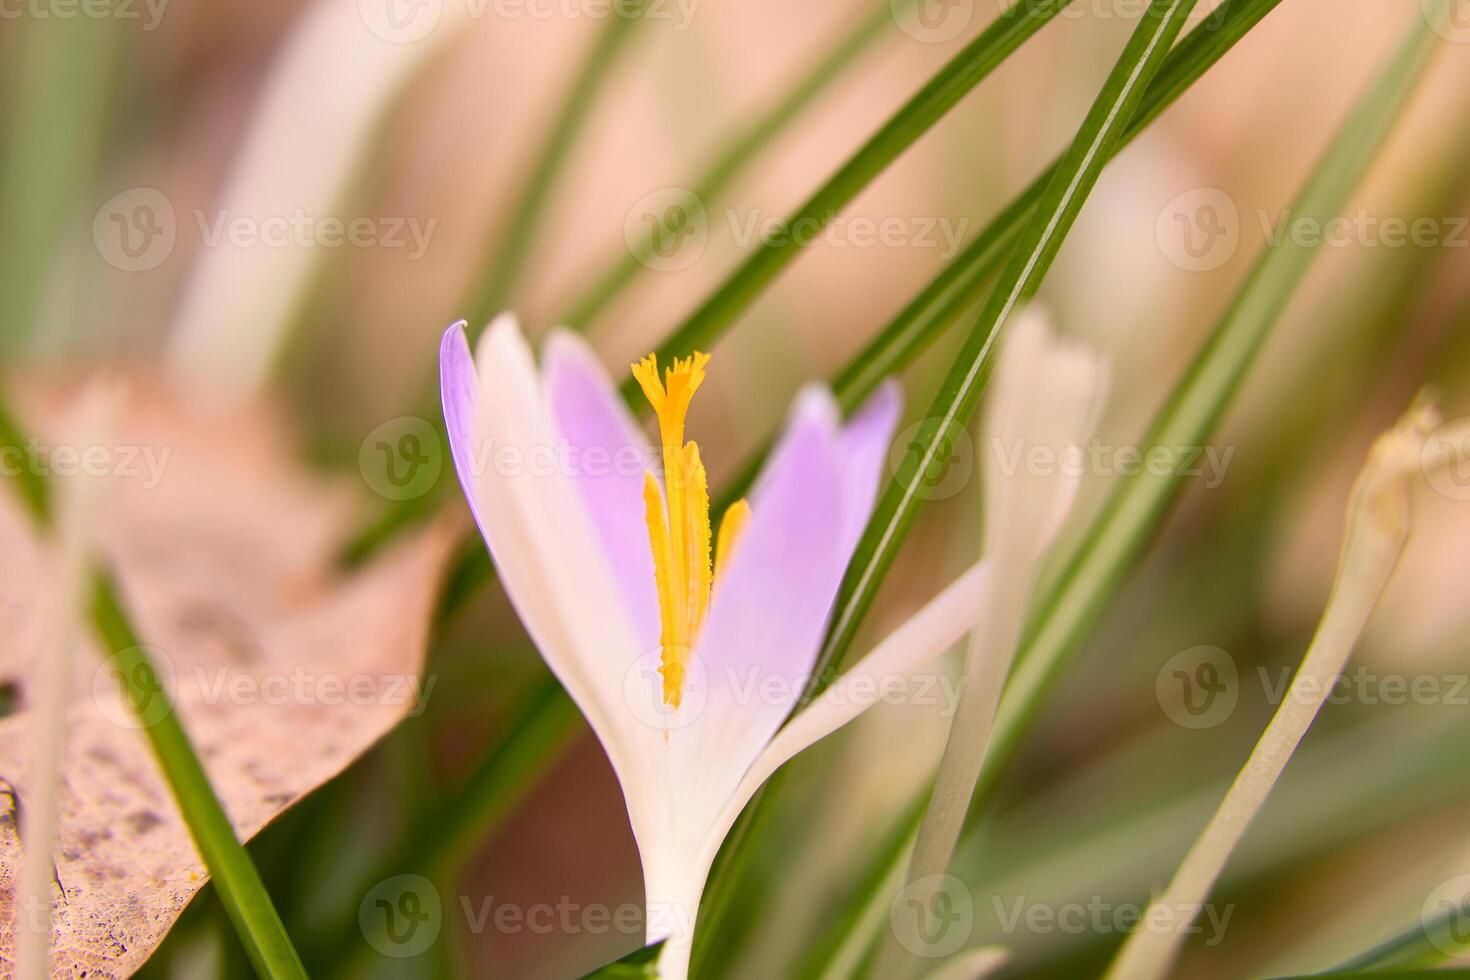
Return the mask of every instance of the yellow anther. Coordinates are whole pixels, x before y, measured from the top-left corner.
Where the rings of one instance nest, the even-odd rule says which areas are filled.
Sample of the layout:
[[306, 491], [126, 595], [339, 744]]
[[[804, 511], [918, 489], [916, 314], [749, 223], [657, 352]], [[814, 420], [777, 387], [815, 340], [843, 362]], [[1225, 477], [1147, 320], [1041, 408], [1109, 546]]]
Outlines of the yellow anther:
[[[660, 607], [661, 667], [664, 703], [677, 708], [681, 702], [688, 657], [707, 615], [714, 578], [708, 478], [697, 444], [684, 441], [686, 417], [693, 396], [703, 382], [709, 355], [697, 353], [688, 358], [676, 359], [660, 379], [656, 356], [652, 354], [632, 366], [632, 372], [658, 417], [665, 477], [663, 493], [653, 473], [645, 473], [644, 499]], [[736, 535], [747, 519], [750, 508], [743, 501], [729, 509], [720, 531], [720, 561], [725, 562]]]
[[715, 581], [719, 582], [728, 571], [737, 545], [749, 521], [751, 510], [747, 500], [742, 498], [729, 506], [721, 520], [716, 551], [715, 570]]

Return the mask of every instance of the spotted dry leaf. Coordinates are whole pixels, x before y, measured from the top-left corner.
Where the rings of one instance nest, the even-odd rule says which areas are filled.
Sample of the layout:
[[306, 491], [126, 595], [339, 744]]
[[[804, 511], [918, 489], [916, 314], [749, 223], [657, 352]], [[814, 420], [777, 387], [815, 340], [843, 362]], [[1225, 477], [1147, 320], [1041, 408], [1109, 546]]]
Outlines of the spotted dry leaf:
[[[432, 681], [420, 681], [435, 590], [456, 529], [443, 522], [405, 541], [360, 572], [343, 577], [333, 559], [366, 503], [362, 482], [328, 482], [293, 467], [295, 454], [272, 422], [260, 415], [223, 421], [195, 421], [166, 399], [135, 385], [127, 417], [117, 424], [101, 537], [141, 636], [152, 647], [180, 716], [238, 832], [247, 839], [308, 792], [334, 776], [432, 694]], [[95, 642], [77, 656], [62, 793], [53, 918], [53, 976], [124, 977], [145, 962], [207, 877], [136, 717], [125, 707], [115, 675]], [[18, 710], [0, 721], [0, 965], [11, 965], [16, 925], [15, 891], [21, 855], [14, 801], [24, 804], [30, 765], [26, 689], [39, 639], [39, 607], [52, 557], [8, 492], [0, 500], [0, 677]], [[33, 398], [26, 419], [43, 432], [66, 398]]]

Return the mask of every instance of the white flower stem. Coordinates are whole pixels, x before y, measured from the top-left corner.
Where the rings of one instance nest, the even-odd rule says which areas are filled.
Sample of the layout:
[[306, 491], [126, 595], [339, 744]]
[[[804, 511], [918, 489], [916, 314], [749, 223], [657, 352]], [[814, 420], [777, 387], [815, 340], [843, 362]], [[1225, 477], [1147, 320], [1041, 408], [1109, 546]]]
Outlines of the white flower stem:
[[[49, 975], [48, 948], [50, 943], [53, 899], [62, 885], [53, 862], [60, 814], [61, 775], [65, 760], [67, 710], [70, 693], [74, 652], [81, 635], [91, 563], [94, 518], [101, 478], [81, 473], [64, 479], [57, 497], [55, 566], [57, 571], [55, 588], [45, 596], [34, 699], [28, 706], [34, 753], [22, 795], [17, 796], [23, 853], [15, 912], [17, 978], [21, 980], [41, 980]], [[68, 436], [72, 444], [80, 448], [103, 444], [107, 420], [117, 413], [117, 392], [109, 383], [98, 383], [83, 391]]]
[[1336, 580], [1325, 612], [1285, 698], [1213, 816], [1177, 870], [1166, 890], [1151, 903], [1141, 922], [1168, 922], [1169, 928], [1140, 928], [1128, 937], [1105, 976], [1110, 980], [1156, 980], [1166, 975], [1177, 956], [1189, 926], [1213, 888], [1230, 855], [1259, 810], [1343, 671], [1352, 649], [1391, 576], [1409, 534], [1409, 479], [1420, 471], [1425, 435], [1432, 426], [1433, 411], [1420, 407], [1378, 441], [1354, 488]]

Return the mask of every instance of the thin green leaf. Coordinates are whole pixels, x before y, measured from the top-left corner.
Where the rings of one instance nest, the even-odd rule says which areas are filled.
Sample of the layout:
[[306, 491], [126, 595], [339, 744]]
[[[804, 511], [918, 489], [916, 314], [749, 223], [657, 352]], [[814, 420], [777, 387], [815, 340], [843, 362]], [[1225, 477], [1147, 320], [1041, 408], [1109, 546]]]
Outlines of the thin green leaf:
[[586, 975], [583, 980], [638, 980], [644, 978], [654, 980], [658, 977], [657, 961], [664, 944], [660, 941], [635, 951]]
[[[735, 134], [691, 183], [689, 188], [699, 200], [711, 200], [723, 192], [745, 167], [859, 58], [893, 23], [894, 14], [891, 0], [880, 0], [866, 19], [860, 21], [846, 34], [764, 113]], [[601, 313], [630, 285], [653, 253], [654, 235], [651, 230], [637, 242], [620, 251], [601, 276], [585, 289], [557, 322], [579, 330]], [[899, 0], [909, 4], [916, 0]]]
[[[1045, 170], [989, 223], [964, 250], [869, 343], [832, 381], [833, 390], [846, 410], [856, 408], [882, 381], [911, 362], [979, 300], [981, 290], [1006, 256], [1016, 234], [1031, 216], [1060, 164], [1060, 159]], [[1113, 155], [1137, 137], [1283, 0], [1227, 0], [1177, 44], [1147, 90]]]
[[1421, 973], [1437, 977], [1446, 976], [1445, 970], [1429, 973], [1429, 969], [1452, 959], [1450, 950], [1469, 950], [1465, 926], [1470, 909], [1463, 905], [1447, 907], [1444, 912], [1431, 918], [1423, 919], [1396, 935], [1319, 976], [1364, 976], [1385, 977], [1396, 971], [1410, 970], [1416, 975]]
[[[828, 220], [1030, 37], [1073, 0], [1026, 0], [1011, 7], [947, 64], [791, 217], [789, 226], [822, 228]], [[798, 253], [799, 243], [789, 235], [781, 243], [762, 246], [659, 348], [661, 360], [713, 342]], [[442, 477], [433, 492], [388, 506], [348, 544], [343, 559], [348, 565], [360, 562], [399, 530], [430, 512], [448, 478]], [[469, 306], [468, 327], [474, 336], [500, 308], [520, 260], [513, 258], [509, 268], [502, 262]], [[532, 193], [524, 194], [501, 249], [523, 253], [534, 228]], [[630, 379], [622, 388], [624, 396], [640, 410], [638, 387]], [[470, 556], [478, 568], [465, 569], [471, 577], [482, 577], [484, 564]], [[542, 157], [570, 135], [554, 135]], [[594, 69], [606, 70], [591, 63], [584, 68], [583, 79]], [[429, 406], [426, 416], [437, 420], [438, 410]], [[434, 406], [433, 392], [421, 404]], [[607, 56], [594, 51], [594, 62]], [[604, 34], [603, 45], [614, 44]]]
[[[1073, 0], [1024, 0], [1011, 6], [935, 75], [870, 138], [868, 142], [790, 216], [785, 227], [824, 228], [827, 222], [1019, 47], [1070, 4]], [[661, 360], [711, 344], [800, 253], [802, 247], [796, 236], [786, 236], [758, 248], [734, 274], [664, 341], [658, 352]]]
[[86, 17], [29, 17], [7, 29], [21, 33], [7, 49], [10, 58], [4, 86], [13, 109], [0, 160], [0, 200], [5, 201], [5, 221], [0, 227], [0, 350], [12, 351], [32, 338], [37, 330], [50, 268], [80, 201], [87, 201], [94, 169], [99, 157], [122, 20], [105, 3]]
[[901, 886], [905, 862], [912, 849], [927, 800], [927, 792], [917, 794], [896, 821], [876, 852], [876, 860], [860, 867], [856, 882], [832, 916], [832, 926], [824, 934], [826, 940], [815, 945], [803, 960], [799, 973], [802, 977], [839, 978], [857, 975], [859, 966], [870, 951], [873, 936], [878, 934], [881, 922], [887, 917], [892, 894]]
[[[1047, 596], [1039, 602], [1017, 667], [1008, 684], [972, 809], [970, 823], [989, 799], [999, 773], [1071, 652], [1075, 651], [1162, 518], [1181, 485], [1177, 473], [1124, 478]], [[1269, 331], [1307, 270], [1314, 251], [1288, 242], [1264, 254], [1199, 356], [1174, 391], [1144, 440], [1144, 447], [1201, 446], [1214, 429]], [[1385, 139], [1423, 63], [1406, 57], [1395, 61], [1383, 79], [1354, 111], [1292, 212], [1322, 222], [1338, 214]]]
[[[971, 305], [1017, 228], [1030, 215], [1058, 165], [1053, 165], [983, 231], [961, 257], [957, 257], [833, 382], [833, 389], [845, 408], [855, 407], [882, 379], [914, 356]], [[1138, 107], [1124, 138], [1133, 139], [1147, 122], [1156, 118], [1272, 10], [1282, 0], [1226, 0], [1207, 21], [1196, 28], [1171, 52]], [[705, 928], [695, 932], [695, 960], [708, 939], [701, 936], [719, 922], [719, 911], [729, 899], [725, 892], [738, 890], [742, 869], [748, 864], [727, 843], [712, 869], [700, 919]], [[730, 840], [742, 839], [745, 822], [756, 819], [772, 805], [779, 784], [774, 781], [759, 793], [738, 822]], [[758, 470], [759, 457], [724, 495], [727, 500], [742, 494]], [[818, 684], [830, 680], [830, 671], [820, 669], [813, 674]], [[751, 833], [747, 847], [755, 846], [758, 835]]]
[[[1127, 125], [1192, 10], [1195, 0], [1156, 0], [1148, 8], [1061, 161], [976, 324], [928, 413], [939, 422], [911, 446], [918, 462], [885, 493], [856, 553], [817, 672], [838, 666], [919, 508], [940, 460], [947, 459], [976, 406], [993, 368], [999, 337], [1012, 316], [1034, 297], [1105, 165], [1121, 142]], [[947, 869], [986, 747], [969, 745], [959, 752], [951, 743], [912, 856], [907, 880], [915, 885]], [[888, 976], [910, 972], [913, 963], [896, 936], [880, 946], [878, 974]], [[952, 735], [978, 725], [987, 736], [992, 719], [988, 709], [969, 713], [969, 691]], [[1017, 593], [1011, 626], [996, 626], [1008, 651], [1020, 622], [1021, 595]], [[941, 808], [960, 795], [959, 808], [947, 816]]]
[[472, 337], [508, 302], [534, 245], [537, 229], [544, 218], [545, 206], [568, 159], [570, 150], [589, 113], [599, 91], [642, 18], [642, 0], [633, 0], [634, 6], [607, 19], [574, 80], [541, 147], [528, 166], [525, 183], [514, 198], [514, 209], [502, 232], [486, 245], [482, 262], [486, 277], [478, 283], [467, 303], [467, 317]]
[[1442, 980], [1446, 977], [1470, 975], [1470, 970], [1389, 969], [1387, 970], [1372, 970], [1323, 973], [1290, 978], [1284, 980]]
[[[633, 34], [633, 26], [642, 19], [640, 0], [638, 9], [608, 18], [572, 83], [543, 144], [528, 165], [524, 185], [514, 197], [515, 206], [507, 222], [484, 243], [480, 265], [487, 271], [474, 281], [462, 304], [472, 338], [509, 302], [532, 249], [549, 200], [599, 91]], [[441, 466], [439, 479], [425, 494], [393, 502], [375, 514], [344, 546], [340, 560], [347, 567], [359, 566], [400, 530], [431, 514], [453, 482], [448, 467]], [[430, 449], [443, 464], [447, 441], [434, 388], [423, 396], [418, 411], [433, 424], [438, 439]]]
[[[46, 524], [49, 512], [49, 498], [48, 485], [34, 467], [28, 466], [7, 467], [7, 475], [15, 481], [15, 489], [25, 507], [39, 523]], [[27, 455], [27, 437], [22, 431], [8, 406], [0, 397], [0, 457], [22, 459]]]
[[255, 969], [264, 978], [306, 978], [306, 972], [251, 859], [234, 830], [175, 711], [161, 709], [153, 699], [169, 698], [121, 603], [115, 584], [106, 572], [97, 575], [94, 587], [93, 617], [97, 632], [111, 657], [129, 705], [141, 712], [146, 705], [150, 725], [143, 726], [154, 752], [225, 909]]
[[[252, 861], [236, 834], [175, 712], [150, 707], [150, 722], [157, 711], [163, 718], [144, 727], [156, 757], [229, 917], [259, 974], [268, 977], [306, 977], [305, 971]], [[95, 630], [112, 657], [128, 703], [135, 707], [152, 704], [151, 699], [168, 699], [130, 621], [111, 577], [103, 571], [95, 576], [91, 606]], [[20, 478], [15, 486], [25, 503], [44, 525], [46, 518], [47, 487], [33, 472], [31, 484]], [[27, 441], [0, 400], [0, 445], [23, 445]]]
[[[540, 674], [515, 698], [505, 722], [505, 738], [499, 740], [451, 799], [424, 814], [390, 853], [361, 876], [351, 894], [359, 897], [367, 894], [379, 882], [398, 874], [417, 873], [437, 880], [465, 861], [472, 850], [494, 832], [547, 772], [553, 759], [569, 746], [578, 729], [578, 711], [550, 674]], [[311, 943], [308, 955], [316, 973], [345, 966], [351, 957], [353, 940], [359, 937], [355, 905]]]
[[[1154, 532], [1183, 485], [1177, 472], [1156, 470], [1121, 478], [1100, 515], [1036, 609], [997, 716], [992, 745], [976, 793], [971, 820], [984, 805], [999, 773], [1036, 715], [1045, 696]], [[1263, 253], [1206, 343], [1153, 422], [1143, 441], [1144, 452], [1179, 453], [1180, 447], [1203, 446], [1211, 436], [1275, 323], [1304, 277], [1317, 251], [1289, 239]], [[1396, 57], [1347, 118], [1293, 205], [1292, 213], [1304, 220], [1325, 223], [1340, 213], [1381, 149], [1427, 62], [1435, 35], [1425, 30], [1418, 45], [1407, 47]]]
[[924, 501], [926, 487], [934, 478], [935, 462], [946, 458], [964, 423], [973, 414], [992, 368], [1000, 334], [1011, 317], [1034, 296], [1106, 163], [1120, 145], [1127, 126], [1194, 5], [1195, 0], [1153, 0], [1038, 203], [1037, 211], [1019, 238], [1011, 257], [925, 417], [935, 424], [923, 428], [910, 450], [914, 461], [885, 492], [856, 551], [837, 602], [829, 635], [813, 675], [820, 678], [840, 665], [888, 567]]

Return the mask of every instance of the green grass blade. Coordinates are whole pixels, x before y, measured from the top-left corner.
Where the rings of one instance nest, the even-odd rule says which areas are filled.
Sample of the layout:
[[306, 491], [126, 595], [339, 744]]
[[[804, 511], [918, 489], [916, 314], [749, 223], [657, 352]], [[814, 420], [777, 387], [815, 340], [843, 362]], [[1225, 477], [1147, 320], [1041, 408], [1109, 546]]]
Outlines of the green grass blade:
[[[998, 268], [1022, 226], [1030, 218], [1061, 161], [1046, 169], [990, 222], [985, 229], [838, 374], [831, 382], [834, 392], [845, 409], [853, 409], [885, 379], [909, 363], [978, 301], [981, 289]], [[1137, 137], [1283, 0], [1226, 0], [1206, 20], [1194, 28], [1173, 49], [1147, 91], [1114, 154]]]
[[12, 111], [0, 161], [0, 200], [5, 201], [5, 221], [0, 226], [0, 350], [13, 351], [35, 336], [50, 269], [69, 227], [77, 216], [78, 202], [90, 208], [90, 186], [102, 143], [107, 104], [119, 46], [120, 22], [107, 2], [88, 17], [30, 17], [7, 28], [18, 33], [7, 50], [12, 57], [4, 84]]
[[[1010, 8], [955, 57], [912, 98], [790, 218], [819, 229], [1027, 39], [1064, 9], [1073, 0], [1024, 0]], [[800, 244], [790, 235], [782, 243], [763, 246], [662, 345], [658, 354], [664, 359], [713, 342], [796, 255]], [[538, 167], [536, 180], [548, 184], [545, 191], [533, 187], [523, 196], [497, 253], [501, 261], [477, 294], [467, 305], [469, 329], [473, 337], [502, 306], [533, 231], [540, 204], [535, 198], [548, 192], [551, 166]], [[434, 492], [389, 506], [357, 534], [344, 551], [345, 564], [359, 563], [400, 530], [429, 512], [442, 480]], [[579, 82], [567, 104], [571, 119], [564, 117], [557, 131], [580, 123], [586, 100], [578, 97]], [[558, 163], [571, 137], [554, 134], [542, 154], [543, 163]], [[582, 80], [595, 70], [600, 74], [612, 58], [597, 51], [583, 72]], [[625, 398], [638, 407], [640, 395], [631, 378], [622, 388]], [[434, 405], [435, 392], [425, 396], [422, 405]], [[605, 34], [601, 44], [617, 49]]]
[[[155, 755], [237, 934], [261, 977], [305, 978], [306, 973], [254, 864], [236, 834], [168, 698], [124, 608], [114, 581], [107, 573], [96, 575], [91, 608], [94, 626], [111, 658], [129, 705], [148, 707], [148, 724], [143, 726]], [[46, 518], [47, 487], [33, 471], [29, 482], [22, 477], [15, 486], [23, 501], [44, 526]], [[0, 400], [0, 447], [28, 442]]]
[[1194, 5], [1194, 0], [1153, 0], [1050, 181], [1029, 224], [1018, 239], [1011, 258], [926, 415], [939, 423], [916, 438], [912, 454], [916, 462], [888, 486], [856, 551], [835, 608], [832, 626], [814, 674], [822, 678], [841, 663], [888, 567], [924, 501], [924, 490], [935, 461], [948, 457], [949, 448], [976, 407], [992, 368], [1000, 334], [1011, 317], [1035, 294], [1108, 159], [1121, 144], [1126, 128]]
[[544, 216], [545, 206], [567, 161], [570, 150], [590, 112], [598, 92], [642, 18], [642, 0], [636, 0], [637, 9], [621, 10], [603, 25], [566, 96], [544, 141], [528, 168], [524, 186], [515, 197], [512, 214], [500, 235], [492, 237], [485, 250], [482, 264], [486, 271], [484, 279], [475, 287], [465, 306], [472, 338], [508, 303], [535, 242], [535, 233]]
[[[452, 798], [423, 816], [385, 858], [373, 864], [349, 893], [356, 900], [368, 894], [377, 883], [398, 874], [416, 873], [438, 880], [467, 859], [469, 853], [500, 826], [579, 731], [577, 709], [549, 673], [542, 673], [514, 698], [505, 723], [505, 737], [497, 742]], [[355, 903], [339, 919], [323, 930], [307, 946], [314, 972], [329, 973], [343, 969], [354, 957], [354, 940], [360, 940]], [[355, 951], [360, 953], [369, 948], [360, 942]]]
[[[1031, 213], [1055, 170], [1055, 163], [1003, 210], [963, 253], [955, 258], [881, 333], [832, 380], [832, 390], [845, 409], [855, 408], [884, 379], [909, 362], [975, 302], [980, 288], [998, 264], [1014, 235]], [[1131, 141], [1283, 0], [1227, 0], [1177, 45], [1150, 86], [1124, 139]], [[493, 572], [483, 547], [476, 541], [459, 554], [448, 579], [458, 587], [446, 591], [440, 614], [446, 619], [473, 596], [477, 588], [491, 580]], [[723, 494], [726, 503], [741, 496], [754, 478], [765, 452], [761, 452]], [[375, 540], [388, 536], [385, 530]]]
[[[849, 160], [791, 215], [786, 226], [820, 229], [851, 200], [1011, 54], [1064, 9], [1072, 0], [1023, 0], [1008, 9], [948, 63], [905, 104]], [[802, 246], [795, 236], [782, 236], [778, 241], [760, 246], [734, 274], [665, 340], [658, 352], [661, 359], [710, 345], [799, 254]]]
[[665, 943], [661, 941], [639, 949], [586, 975], [582, 980], [639, 980], [644, 977], [648, 980], [658, 980], [657, 960]]
[[270, 978], [304, 978], [308, 976], [252, 861], [238, 837], [157, 677], [156, 672], [119, 599], [115, 584], [106, 573], [98, 574], [94, 588], [93, 619], [128, 702], [148, 722], [143, 728], [223, 905], [258, 975]]
[[[771, 807], [749, 809], [747, 818], [737, 821], [723, 842], [712, 865], [709, 880], [743, 881], [756, 850], [749, 844], [765, 831], [773, 812]], [[707, 889], [700, 903], [699, 920], [703, 923], [722, 923], [737, 893], [734, 887]], [[717, 929], [697, 927], [691, 952], [690, 976], [700, 978], [714, 951]], [[787, 777], [785, 768], [772, 775], [767, 785], [773, 794], [779, 793], [779, 787]]]
[[1397, 969], [1338, 972], [1337, 971], [1294, 978], [1287, 978], [1287, 980], [1442, 980], [1447, 977], [1466, 976], [1470, 971], [1464, 970]]
[[[1452, 950], [1465, 950], [1464, 921], [1470, 910], [1463, 907], [1452, 907], [1436, 917], [1420, 920], [1411, 927], [1328, 971], [1322, 976], [1349, 976], [1370, 975], [1380, 977], [1386, 976], [1385, 970], [1428, 969], [1450, 961]], [[1441, 971], [1432, 976], [1445, 976]]]
[[[860, 21], [845, 35], [763, 114], [735, 134], [689, 186], [696, 197], [707, 202], [723, 192], [745, 167], [858, 59], [894, 22], [890, 0], [880, 0], [866, 19]], [[653, 232], [648, 232], [636, 243], [619, 252], [618, 258], [573, 301], [558, 323], [580, 330], [605, 309], [631, 284], [653, 252]]]
[[[15, 480], [15, 488], [22, 502], [37, 522], [44, 525], [49, 517], [49, 496], [48, 485], [33, 466], [20, 465], [8, 468], [7, 476]], [[19, 427], [13, 414], [2, 398], [0, 398], [0, 458], [13, 458], [23, 460], [28, 458], [27, 447], [28, 438]]]
[[812, 947], [802, 961], [799, 976], [827, 979], [856, 976], [858, 966], [870, 951], [883, 919], [887, 917], [893, 893], [901, 887], [904, 867], [915, 840], [928, 798], [927, 793], [921, 793], [906, 807], [876, 851], [875, 859], [860, 867], [855, 883], [834, 912], [832, 925], [824, 934], [824, 939]]
[[[965, 418], [973, 411], [989, 369], [995, 336], [1017, 307], [1032, 296], [1103, 167], [1119, 143], [1129, 121], [1159, 69], [1194, 3], [1164, 1], [1151, 6], [1059, 166], [1054, 171], [1041, 200], [1044, 208], [1019, 241], [1013, 259], [929, 413], [929, 417]], [[834, 626], [813, 674], [815, 690], [839, 663], [887, 567], [922, 500], [917, 491], [925, 474], [924, 462], [914, 469], [907, 485], [895, 484], [885, 493], [857, 551], [836, 608]], [[706, 895], [718, 898], [723, 891], [737, 887], [740, 861], [732, 856], [714, 868]], [[774, 795], [763, 792], [741, 821], [758, 819]], [[702, 915], [701, 930], [708, 931], [718, 926], [718, 915]], [[920, 453], [938, 453], [937, 440]]]
[[[517, 282], [535, 244], [536, 232], [544, 217], [545, 208], [570, 155], [570, 151], [589, 116], [598, 91], [634, 33], [634, 25], [642, 19], [641, 1], [638, 10], [608, 18], [574, 79], [546, 137], [528, 167], [524, 185], [515, 196], [512, 214], [499, 231], [491, 234], [482, 250], [483, 278], [475, 280], [463, 302], [469, 334], [473, 338], [512, 301]], [[339, 560], [348, 569], [362, 564], [401, 530], [434, 512], [453, 480], [445, 466], [436, 484], [419, 496], [394, 501], [377, 512], [344, 546]], [[447, 437], [439, 413], [437, 384], [423, 395], [417, 411], [432, 421], [439, 440], [433, 448], [442, 460], [447, 454]]]
[[[1040, 600], [1003, 698], [971, 815], [984, 805], [1001, 767], [1014, 751], [1050, 687], [1158, 526], [1183, 483], [1176, 472], [1155, 471], [1121, 478], [1090, 533], [1077, 548], [1046, 597]], [[1206, 444], [1275, 323], [1304, 276], [1317, 252], [1288, 238], [1261, 256], [1205, 345], [1155, 419], [1143, 441], [1144, 452], [1167, 452]], [[1378, 154], [1429, 60], [1435, 35], [1425, 27], [1395, 56], [1345, 121], [1293, 205], [1294, 217], [1324, 223], [1339, 214]]]

